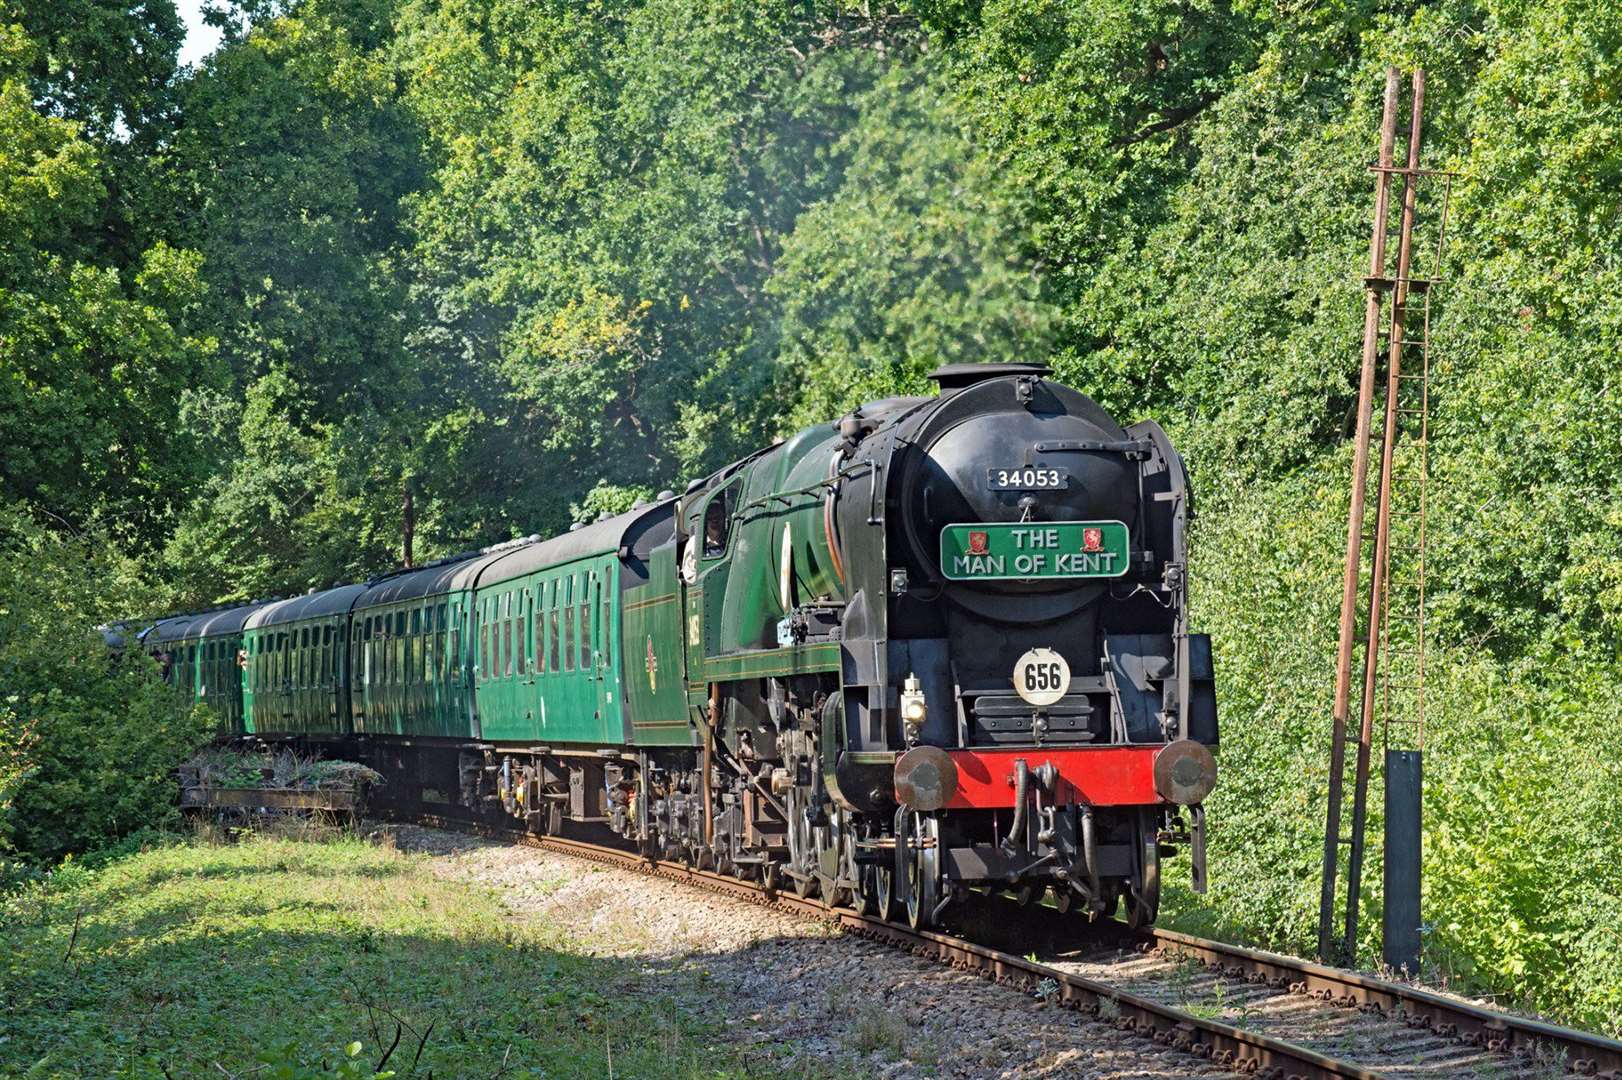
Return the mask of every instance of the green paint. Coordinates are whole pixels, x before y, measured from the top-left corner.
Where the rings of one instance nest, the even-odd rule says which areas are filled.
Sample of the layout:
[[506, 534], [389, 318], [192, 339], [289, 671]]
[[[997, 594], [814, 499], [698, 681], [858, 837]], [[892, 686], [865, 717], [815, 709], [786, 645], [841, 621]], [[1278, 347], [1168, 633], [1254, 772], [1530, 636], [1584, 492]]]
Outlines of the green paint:
[[950, 580], [965, 581], [1118, 577], [1125, 574], [1130, 564], [1130, 535], [1126, 525], [1118, 521], [1054, 522], [955, 524], [944, 527], [940, 539], [940, 561], [943, 575]]
[[274, 732], [313, 735], [348, 734], [351, 720], [347, 714], [347, 638], [349, 623], [347, 615], [330, 615], [246, 630], [243, 639], [249, 662], [242, 670], [245, 729], [250, 733]]
[[625, 591], [622, 621], [625, 660], [623, 672], [633, 740], [636, 745], [691, 745], [692, 737], [684, 698], [686, 671], [676, 573], [674, 544], [653, 551], [649, 567], [649, 582]]
[[357, 733], [417, 735], [474, 738], [467, 673], [466, 614], [469, 592], [460, 590], [405, 600], [401, 603], [359, 609], [353, 615], [353, 639], [349, 653], [349, 670], [354, 672], [349, 697], [354, 729]]
[[619, 562], [611, 551], [546, 568], [524, 576], [482, 585], [475, 594], [473, 608], [473, 671], [480, 737], [497, 742], [623, 744], [622, 645], [615, 631], [619, 617]]
[[753, 651], [706, 659], [703, 669], [704, 679], [712, 681], [724, 681], [837, 671], [841, 668], [838, 643], [824, 642], [787, 648]]

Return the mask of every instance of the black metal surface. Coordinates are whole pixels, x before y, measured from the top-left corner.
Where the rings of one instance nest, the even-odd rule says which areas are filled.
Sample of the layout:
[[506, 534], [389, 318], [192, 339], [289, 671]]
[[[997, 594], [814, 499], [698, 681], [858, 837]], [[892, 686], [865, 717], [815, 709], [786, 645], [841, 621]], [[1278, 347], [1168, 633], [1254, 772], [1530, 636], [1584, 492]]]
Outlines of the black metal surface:
[[1419, 750], [1387, 750], [1385, 754], [1383, 958], [1392, 970], [1412, 974], [1420, 971], [1422, 791], [1422, 756]]
[[276, 602], [254, 611], [246, 621], [245, 628], [257, 628], [278, 625], [315, 617], [348, 613], [355, 600], [367, 591], [365, 585], [353, 584]]

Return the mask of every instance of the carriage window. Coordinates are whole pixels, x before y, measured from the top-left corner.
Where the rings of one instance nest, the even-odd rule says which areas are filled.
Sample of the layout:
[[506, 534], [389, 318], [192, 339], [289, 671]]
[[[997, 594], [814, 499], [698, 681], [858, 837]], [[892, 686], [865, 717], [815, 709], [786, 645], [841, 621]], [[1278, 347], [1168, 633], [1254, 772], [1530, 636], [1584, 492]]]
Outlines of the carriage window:
[[517, 641], [516, 672], [521, 676], [527, 673], [528, 665], [528, 633], [531, 620], [527, 610], [529, 597], [527, 589], [519, 595], [519, 608], [516, 633]]
[[497, 674], [503, 676], [511, 676], [513, 669], [513, 651], [511, 615], [511, 594], [504, 594], [499, 601], [499, 624], [496, 630], [499, 642], [500, 656]]
[[573, 671], [575, 644], [575, 624], [573, 598], [573, 575], [563, 579], [561, 591], [560, 604], [563, 610], [563, 671]]
[[589, 576], [583, 573], [579, 579], [578, 607], [579, 611], [579, 665], [582, 671], [592, 667], [593, 634], [590, 628], [591, 620], [590, 592], [588, 588], [588, 581], [595, 578], [594, 574]]
[[706, 507], [703, 522], [703, 552], [706, 557], [718, 557], [726, 551], [731, 524], [733, 506], [737, 489], [734, 485], [713, 496]]
[[537, 674], [543, 674], [548, 671], [547, 642], [547, 599], [547, 582], [540, 582], [536, 586], [533, 609], [534, 629], [534, 668]]
[[460, 630], [458, 626], [452, 625], [449, 630], [446, 664], [447, 680], [450, 674], [460, 662]]
[[549, 655], [548, 672], [555, 673], [561, 669], [560, 652], [560, 631], [559, 612], [557, 606], [557, 581], [548, 582], [548, 632], [547, 630]]
[[435, 669], [442, 682], [446, 665], [448, 632], [447, 611], [445, 604], [440, 604], [434, 610], [435, 658], [438, 665]]

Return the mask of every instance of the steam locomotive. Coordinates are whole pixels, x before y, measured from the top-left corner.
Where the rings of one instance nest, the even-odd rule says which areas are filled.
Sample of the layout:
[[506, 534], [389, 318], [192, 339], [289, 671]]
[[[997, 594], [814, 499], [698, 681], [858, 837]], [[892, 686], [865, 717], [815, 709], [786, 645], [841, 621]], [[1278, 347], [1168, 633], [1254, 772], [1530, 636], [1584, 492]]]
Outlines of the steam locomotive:
[[1215, 785], [1216, 710], [1209, 638], [1189, 629], [1186, 530], [1190, 500], [1184, 465], [1158, 424], [1120, 426], [1092, 401], [1030, 364], [968, 364], [935, 371], [938, 395], [874, 401], [611, 519], [296, 598], [161, 620], [138, 634], [182, 692], [217, 710], [224, 737], [282, 740], [368, 763], [388, 779], [381, 794], [394, 808], [517, 821], [536, 833], [610, 832], [654, 858], [678, 859], [929, 926], [969, 889], [1008, 890], [1030, 903], [1050, 891], [1053, 906], [1147, 925], [1157, 916], [1160, 858], [1189, 844], [1196, 891], [1206, 881], [1203, 802]]

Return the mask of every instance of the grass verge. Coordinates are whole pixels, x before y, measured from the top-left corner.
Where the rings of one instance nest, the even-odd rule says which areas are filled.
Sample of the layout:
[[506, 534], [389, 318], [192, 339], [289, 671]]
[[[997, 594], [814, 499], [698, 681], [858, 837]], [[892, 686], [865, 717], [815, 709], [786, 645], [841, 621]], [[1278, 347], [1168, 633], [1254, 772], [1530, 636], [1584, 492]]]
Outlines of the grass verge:
[[194, 839], [169, 843], [87, 870], [72, 863], [0, 900], [0, 1077], [79, 1078], [253, 1077], [280, 1080], [321, 1076], [372, 1077], [377, 1066], [401, 1078], [726, 1077], [739, 1074], [733, 1056], [720, 1042], [702, 990], [668, 974], [649, 974], [632, 961], [590, 956], [593, 942], [566, 937], [536, 920], [513, 920], [489, 892], [433, 876], [427, 859], [340, 835], [316, 841], [256, 836], [230, 845]]

